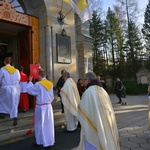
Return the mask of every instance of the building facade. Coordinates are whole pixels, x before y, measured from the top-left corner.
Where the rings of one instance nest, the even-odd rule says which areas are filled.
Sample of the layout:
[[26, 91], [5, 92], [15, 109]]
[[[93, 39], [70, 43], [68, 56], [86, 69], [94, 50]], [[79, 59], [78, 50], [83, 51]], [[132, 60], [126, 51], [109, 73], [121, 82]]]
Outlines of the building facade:
[[[61, 70], [64, 69], [70, 73], [72, 78], [76, 81], [79, 77], [83, 77], [86, 71], [92, 70], [92, 60], [91, 43], [91, 39], [88, 35], [88, 23], [82, 24], [78, 16], [75, 17], [74, 13], [70, 5], [66, 3], [62, 3], [62, 0], [1, 0], [0, 3], [0, 65], [3, 66], [3, 60], [5, 56], [11, 56], [13, 60], [13, 65], [16, 67], [23, 66], [26, 73], [29, 74], [29, 65], [31, 64], [40, 63], [42, 68], [46, 70], [48, 79], [50, 79], [55, 85], [60, 75]], [[66, 35], [62, 34], [65, 30]], [[62, 22], [61, 20], [65, 16]]]

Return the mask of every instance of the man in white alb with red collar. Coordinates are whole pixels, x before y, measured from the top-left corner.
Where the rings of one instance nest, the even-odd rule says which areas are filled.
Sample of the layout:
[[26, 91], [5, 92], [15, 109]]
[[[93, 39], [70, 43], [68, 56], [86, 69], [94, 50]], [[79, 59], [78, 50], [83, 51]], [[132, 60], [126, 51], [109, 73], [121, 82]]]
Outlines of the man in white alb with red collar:
[[5, 118], [4, 114], [9, 114], [10, 116], [10, 118], [14, 118], [14, 121], [13, 125], [16, 126], [17, 124], [18, 111], [18, 107], [20, 95], [20, 84], [19, 86], [20, 79], [20, 75], [19, 70], [18, 70], [9, 64], [11, 64], [11, 59], [10, 57], [6, 57], [4, 61], [5, 66], [0, 69], [0, 87], [1, 85], [0, 92], [0, 113], [1, 113], [4, 115], [0, 117], [4, 119]]
[[54, 145], [55, 140], [54, 137], [54, 121], [52, 105], [51, 104], [54, 99], [53, 87], [53, 83], [52, 82], [47, 80], [46, 77], [46, 73], [45, 71], [41, 69], [39, 73], [39, 82], [37, 82], [34, 84], [30, 81], [32, 81], [32, 77], [30, 75], [29, 79], [29, 83], [27, 85], [27, 90], [30, 95], [36, 96], [36, 103], [35, 112], [34, 125], [35, 133], [36, 143], [33, 144], [34, 147], [38, 147], [41, 145], [46, 148], [50, 149], [51, 146]]

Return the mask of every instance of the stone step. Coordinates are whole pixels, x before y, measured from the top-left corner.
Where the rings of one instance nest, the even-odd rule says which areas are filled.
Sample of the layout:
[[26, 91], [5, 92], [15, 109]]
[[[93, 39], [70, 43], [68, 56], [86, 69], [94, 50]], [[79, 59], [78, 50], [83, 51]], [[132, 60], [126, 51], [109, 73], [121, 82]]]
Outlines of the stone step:
[[[0, 145], [3, 145], [17, 141], [33, 136], [34, 136], [34, 128], [32, 134], [28, 136], [27, 137], [26, 132], [30, 129], [32, 125], [33, 119], [34, 110], [30, 110], [25, 113], [19, 113], [18, 116], [18, 125], [16, 127], [12, 125], [13, 123], [13, 119], [10, 119], [7, 115], [5, 119], [0, 119]], [[54, 110], [54, 119], [55, 131], [58, 130], [60, 130], [65, 127], [65, 123], [64, 114], [62, 114], [60, 109], [56, 109], [58, 110]]]

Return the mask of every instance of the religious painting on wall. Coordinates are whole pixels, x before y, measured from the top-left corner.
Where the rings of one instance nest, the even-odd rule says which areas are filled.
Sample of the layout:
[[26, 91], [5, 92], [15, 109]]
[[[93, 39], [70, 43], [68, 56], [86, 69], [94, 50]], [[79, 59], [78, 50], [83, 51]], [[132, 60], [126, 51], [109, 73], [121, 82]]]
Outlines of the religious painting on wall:
[[71, 39], [70, 37], [65, 35], [66, 36], [64, 36], [60, 34], [56, 34], [56, 43], [57, 53], [57, 57], [58, 63], [69, 63], [67, 64], [71, 63]]

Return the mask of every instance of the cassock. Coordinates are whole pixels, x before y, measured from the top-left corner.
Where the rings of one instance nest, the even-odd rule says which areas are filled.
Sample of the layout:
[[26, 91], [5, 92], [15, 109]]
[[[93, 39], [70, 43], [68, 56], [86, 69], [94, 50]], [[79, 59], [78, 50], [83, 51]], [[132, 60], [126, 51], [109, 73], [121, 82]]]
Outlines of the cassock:
[[60, 94], [62, 98], [62, 102], [64, 106], [64, 112], [66, 121], [67, 129], [68, 131], [72, 131], [77, 129], [78, 122], [77, 119], [78, 106], [80, 99], [80, 98], [76, 84], [72, 79], [73, 78], [68, 78], [65, 82], [63, 88], [62, 86]]
[[27, 87], [28, 77], [25, 73], [21, 72], [20, 73], [20, 78], [21, 76], [20, 83], [20, 99], [18, 109], [20, 111], [25, 111], [29, 109], [29, 100], [27, 91]]
[[85, 91], [79, 104], [79, 108], [78, 115], [77, 117], [81, 125], [81, 131], [80, 142], [78, 150], [120, 150], [118, 132], [117, 128], [116, 121], [112, 105], [109, 97], [107, 93], [103, 88], [96, 85], [92, 86], [91, 86]]
[[31, 82], [30, 81], [27, 85], [27, 90], [30, 95], [36, 96], [36, 102], [35, 113], [34, 124], [36, 143], [39, 145], [43, 145], [43, 147], [45, 147], [53, 145], [55, 141], [54, 136], [54, 121], [52, 105], [51, 104], [54, 99], [53, 88], [53, 84], [45, 78], [44, 77], [41, 81], [37, 82], [34, 84]]
[[8, 64], [0, 69], [0, 86], [1, 84], [0, 91], [0, 113], [10, 114], [10, 118], [17, 118], [18, 116], [18, 107], [20, 95], [20, 88], [19, 84], [20, 78], [20, 74], [18, 70], [12, 66], [11, 66]]

